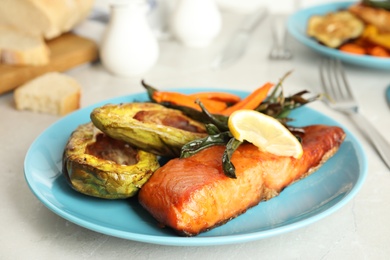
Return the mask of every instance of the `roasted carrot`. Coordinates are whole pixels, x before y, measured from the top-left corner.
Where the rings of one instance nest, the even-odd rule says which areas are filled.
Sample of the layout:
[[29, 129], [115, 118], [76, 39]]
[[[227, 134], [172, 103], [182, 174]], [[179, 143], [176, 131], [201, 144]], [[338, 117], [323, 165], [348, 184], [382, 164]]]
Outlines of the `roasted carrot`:
[[[227, 103], [226, 103], [222, 101], [207, 99], [203, 98], [199, 98], [199, 99], [205, 107], [210, 113], [216, 113], [221, 111], [227, 108]], [[200, 106], [198, 104], [198, 106], [200, 110]]]
[[[176, 105], [189, 107], [201, 111], [200, 106], [196, 102], [198, 99], [210, 113], [215, 113], [225, 115], [229, 115], [233, 112], [240, 109], [254, 109], [267, 97], [269, 90], [275, 85], [271, 83], [267, 83], [257, 89], [244, 99], [242, 99], [238, 96], [230, 93], [220, 92], [205, 92], [190, 94], [183, 94], [178, 92], [160, 91], [154, 91], [151, 98], [158, 103], [167, 102]], [[228, 108], [228, 103], [234, 104]]]
[[201, 93], [197, 93], [189, 94], [190, 97], [213, 100], [220, 101], [227, 103], [231, 103], [233, 104], [238, 102], [242, 99], [240, 97], [234, 94], [223, 92], [199, 92]]
[[268, 82], [254, 91], [249, 95], [245, 98], [233, 105], [223, 110], [220, 114], [225, 115], [229, 115], [235, 111], [237, 110], [244, 109], [254, 109], [258, 107], [261, 103], [267, 97], [269, 90], [275, 85], [272, 83]]
[[390, 57], [390, 52], [388, 51], [384, 48], [380, 46], [375, 46], [371, 48], [368, 51], [369, 54], [373, 56], [380, 57]]
[[200, 105], [196, 104], [196, 100], [199, 99], [210, 113], [216, 113], [223, 110], [228, 106], [225, 102], [203, 98], [192, 97], [188, 95], [176, 92], [159, 91], [155, 91], [152, 96], [153, 100], [159, 103], [164, 102], [168, 102], [177, 105], [189, 107], [201, 111]]
[[366, 54], [366, 52], [365, 48], [357, 44], [353, 43], [347, 43], [339, 47], [339, 50], [345, 52], [358, 55], [362, 55]]

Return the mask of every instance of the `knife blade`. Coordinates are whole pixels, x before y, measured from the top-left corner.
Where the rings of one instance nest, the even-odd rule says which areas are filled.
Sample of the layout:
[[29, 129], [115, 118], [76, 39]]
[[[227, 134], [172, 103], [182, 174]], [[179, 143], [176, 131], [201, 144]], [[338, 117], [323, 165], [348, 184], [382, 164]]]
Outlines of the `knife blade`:
[[212, 62], [211, 67], [217, 69], [225, 67], [232, 64], [240, 58], [242, 57], [245, 52], [247, 46], [252, 33], [257, 27], [265, 18], [267, 16], [268, 12], [267, 8], [262, 7], [249, 16], [241, 25], [238, 29], [233, 35], [225, 47]]
[[389, 85], [386, 90], [386, 97], [387, 103], [390, 109], [390, 85]]

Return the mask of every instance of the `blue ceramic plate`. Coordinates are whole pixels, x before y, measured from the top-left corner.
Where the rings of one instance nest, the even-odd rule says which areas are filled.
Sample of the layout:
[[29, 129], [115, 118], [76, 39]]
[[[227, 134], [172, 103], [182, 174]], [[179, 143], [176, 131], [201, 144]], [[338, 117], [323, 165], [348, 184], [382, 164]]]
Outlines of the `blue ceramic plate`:
[[[194, 237], [179, 237], [170, 230], [159, 228], [155, 220], [140, 206], [135, 198], [124, 200], [104, 200], [83, 195], [70, 188], [61, 172], [62, 165], [61, 158], [66, 143], [71, 133], [78, 125], [89, 122], [89, 115], [93, 108], [108, 103], [117, 103], [148, 100], [145, 93], [111, 99], [77, 111], [61, 119], [46, 130], [33, 142], [26, 155], [24, 168], [26, 181], [34, 194], [45, 206], [63, 218], [83, 227], [105, 234], [125, 239], [164, 245], [189, 246], [195, 246], [216, 245], [238, 243], [262, 239], [297, 229], [317, 221], [339, 209], [355, 196], [362, 185], [367, 173], [367, 160], [361, 146], [354, 136], [346, 128], [347, 137], [337, 154], [333, 157], [316, 172], [304, 179], [288, 187], [277, 197], [262, 203], [224, 225]], [[314, 124], [341, 125], [333, 120], [311, 109], [303, 107], [292, 112], [292, 117], [296, 118], [295, 124], [300, 126]], [[203, 91], [207, 89], [195, 89], [186, 91], [186, 93]], [[246, 97], [246, 92], [234, 91], [232, 92]]]
[[356, 55], [350, 54], [334, 49], [330, 48], [318, 43], [316, 40], [306, 35], [306, 31], [308, 20], [312, 15], [321, 15], [341, 9], [342, 9], [347, 7], [357, 2], [339, 2], [337, 3], [333, 3], [320, 5], [301, 10], [295, 13], [289, 17], [287, 27], [290, 34], [299, 41], [308, 47], [324, 55], [335, 58], [339, 59], [345, 62], [361, 66], [369, 67], [377, 69], [381, 69], [390, 70], [390, 58], [380, 58], [367, 55]]

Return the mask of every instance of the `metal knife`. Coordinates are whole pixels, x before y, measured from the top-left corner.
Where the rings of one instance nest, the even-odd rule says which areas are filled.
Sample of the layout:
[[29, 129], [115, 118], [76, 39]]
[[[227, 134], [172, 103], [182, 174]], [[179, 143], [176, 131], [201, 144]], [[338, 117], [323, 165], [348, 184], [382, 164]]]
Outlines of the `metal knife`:
[[390, 109], [390, 85], [389, 85], [386, 90], [386, 97], [387, 103]]
[[256, 28], [264, 19], [267, 16], [268, 12], [267, 8], [263, 7], [256, 11], [248, 17], [234, 34], [227, 44], [223, 50], [216, 58], [212, 63], [211, 67], [215, 69], [222, 68], [232, 64], [240, 58], [241, 58], [245, 51], [252, 33]]

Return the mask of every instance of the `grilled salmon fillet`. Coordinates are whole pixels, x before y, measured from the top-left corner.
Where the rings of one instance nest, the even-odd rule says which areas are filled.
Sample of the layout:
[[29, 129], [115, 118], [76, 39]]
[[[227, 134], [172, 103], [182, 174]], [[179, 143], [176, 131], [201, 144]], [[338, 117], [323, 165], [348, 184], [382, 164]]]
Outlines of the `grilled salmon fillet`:
[[175, 230], [178, 234], [186, 236], [193, 236], [218, 226], [243, 213], [249, 208], [255, 206], [263, 200], [267, 200], [277, 195], [288, 185], [312, 173], [337, 151], [346, 136], [342, 128], [322, 125], [313, 125], [304, 128], [305, 132], [302, 136], [303, 156], [298, 159], [291, 157], [282, 157], [263, 152], [250, 143], [244, 143], [235, 151], [231, 159], [236, 168], [236, 179], [225, 176], [222, 169], [222, 155], [226, 146], [213, 146], [185, 159], [173, 159], [157, 170], [139, 192], [138, 197], [140, 204], [161, 224]]

